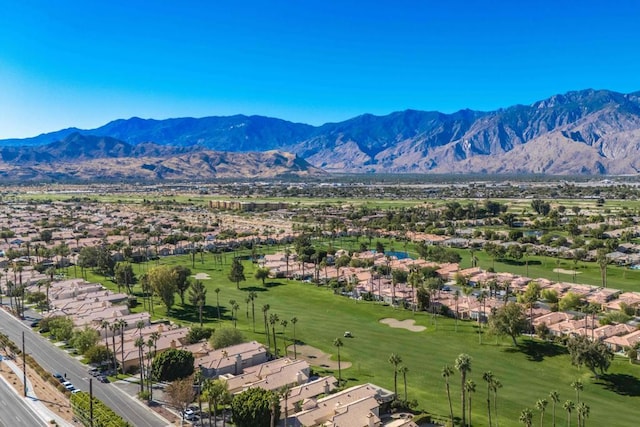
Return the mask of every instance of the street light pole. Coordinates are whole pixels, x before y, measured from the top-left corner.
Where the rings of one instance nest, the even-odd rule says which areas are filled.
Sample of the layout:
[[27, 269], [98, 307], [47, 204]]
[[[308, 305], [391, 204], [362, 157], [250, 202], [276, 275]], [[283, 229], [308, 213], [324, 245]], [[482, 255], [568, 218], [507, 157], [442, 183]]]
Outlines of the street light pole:
[[27, 383], [26, 362], [25, 341], [25, 335], [23, 330], [22, 333], [22, 348], [23, 370], [23, 391], [24, 397], [27, 397]]
[[94, 426], [93, 417], [93, 395], [92, 378], [90, 378], [89, 380], [89, 384], [90, 404], [90, 427], [92, 427]]

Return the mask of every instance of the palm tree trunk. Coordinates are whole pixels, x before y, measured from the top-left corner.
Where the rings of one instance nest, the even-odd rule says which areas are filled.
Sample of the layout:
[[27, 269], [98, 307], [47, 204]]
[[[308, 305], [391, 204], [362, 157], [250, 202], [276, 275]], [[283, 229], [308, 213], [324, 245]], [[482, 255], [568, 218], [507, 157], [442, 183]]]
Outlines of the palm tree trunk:
[[449, 406], [450, 412], [451, 425], [453, 426], [454, 422], [454, 418], [453, 414], [452, 403], [451, 399], [449, 382], [447, 380], [446, 384], [446, 388]]

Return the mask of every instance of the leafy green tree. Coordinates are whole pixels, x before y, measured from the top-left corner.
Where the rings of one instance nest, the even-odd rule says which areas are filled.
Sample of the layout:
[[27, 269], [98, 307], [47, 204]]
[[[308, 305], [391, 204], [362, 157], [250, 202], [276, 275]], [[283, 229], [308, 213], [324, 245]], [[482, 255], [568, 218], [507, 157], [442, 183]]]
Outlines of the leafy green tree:
[[189, 290], [189, 302], [194, 306], [198, 308], [200, 326], [204, 325], [203, 324], [203, 309], [206, 303], [206, 298], [207, 290], [202, 281], [196, 280]]
[[185, 350], [171, 348], [156, 356], [153, 360], [152, 365], [152, 371], [154, 379], [161, 381], [173, 381], [180, 378], [184, 378], [190, 376], [194, 371], [194, 357], [192, 353]]
[[191, 284], [190, 277], [192, 273], [190, 269], [181, 265], [177, 265], [172, 268], [172, 270], [175, 274], [175, 286], [178, 293], [181, 299], [181, 306], [185, 304], [184, 296]]
[[[234, 422], [237, 427], [270, 427], [272, 415], [274, 396], [274, 392], [260, 388], [250, 388], [234, 396], [231, 405], [232, 413]], [[279, 405], [275, 405], [276, 414], [273, 419], [279, 419]]]
[[527, 329], [527, 321], [522, 306], [514, 302], [510, 302], [505, 305], [497, 309], [489, 318], [489, 327], [491, 331], [497, 335], [506, 335], [511, 336], [514, 346], [517, 346], [516, 338]]
[[569, 291], [559, 301], [558, 306], [561, 311], [568, 311], [575, 310], [583, 304], [581, 296], [573, 292]]
[[228, 275], [228, 279], [232, 282], [236, 283], [237, 289], [239, 289], [239, 282], [247, 280], [244, 274], [244, 267], [237, 257], [232, 260], [231, 270]]
[[255, 274], [255, 278], [256, 280], [260, 280], [262, 281], [262, 285], [265, 286], [265, 280], [269, 277], [270, 269], [266, 267], [261, 267], [256, 270]]
[[172, 269], [163, 265], [154, 267], [148, 271], [147, 276], [150, 284], [153, 289], [155, 294], [158, 295], [163, 302], [169, 313], [175, 301], [175, 294], [177, 290], [176, 283], [176, 272]]
[[100, 339], [99, 333], [94, 329], [85, 326], [84, 329], [73, 332], [73, 335], [69, 342], [79, 353], [84, 355], [88, 349], [94, 347]]
[[68, 317], [64, 316], [61, 316], [50, 319], [46, 324], [51, 334], [57, 341], [68, 341], [72, 338], [73, 334], [73, 321]]
[[594, 375], [596, 379], [600, 377], [597, 370], [602, 374], [607, 371], [613, 358], [613, 353], [603, 342], [597, 341], [592, 341], [585, 336], [573, 336], [568, 341], [567, 346], [571, 359], [572, 364], [577, 367], [586, 366]]
[[466, 407], [466, 391], [465, 387], [466, 379], [467, 374], [471, 371], [471, 357], [465, 353], [461, 353], [456, 359], [454, 365], [455, 369], [459, 371], [461, 376], [461, 392], [462, 414], [462, 426], [466, 425], [466, 415], [465, 411]]
[[210, 339], [215, 329], [211, 328], [198, 326], [192, 326], [189, 331], [187, 335], [186, 339], [189, 344], [193, 344], [199, 342], [204, 339]]
[[112, 354], [110, 350], [107, 346], [101, 345], [96, 344], [85, 351], [84, 356], [88, 359], [89, 363], [100, 364], [111, 359], [112, 358]]
[[119, 288], [124, 287], [130, 295], [131, 293], [131, 288], [136, 282], [137, 284], [137, 279], [130, 263], [125, 262], [121, 262], [116, 264], [114, 271], [114, 279]]
[[227, 347], [245, 342], [243, 334], [235, 328], [226, 327], [222, 327], [214, 331], [210, 339], [210, 343], [214, 349], [218, 349]]

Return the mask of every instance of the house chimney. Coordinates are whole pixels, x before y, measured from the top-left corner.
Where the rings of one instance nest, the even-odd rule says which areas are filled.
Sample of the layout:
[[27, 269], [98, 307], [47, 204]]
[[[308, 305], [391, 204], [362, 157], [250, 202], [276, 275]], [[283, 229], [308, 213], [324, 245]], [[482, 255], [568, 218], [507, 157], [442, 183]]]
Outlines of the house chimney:
[[330, 391], [330, 387], [328, 381], [329, 380], [325, 380], [324, 385], [324, 393], [325, 395], [329, 395]]
[[236, 355], [235, 368], [235, 375], [237, 375], [242, 372], [242, 358], [240, 354], [238, 354]]
[[170, 347], [173, 349], [176, 349], [176, 341], [172, 339], [170, 343]]
[[374, 414], [371, 412], [370, 411], [367, 415], [368, 423], [368, 427], [376, 427], [376, 423], [375, 421]]

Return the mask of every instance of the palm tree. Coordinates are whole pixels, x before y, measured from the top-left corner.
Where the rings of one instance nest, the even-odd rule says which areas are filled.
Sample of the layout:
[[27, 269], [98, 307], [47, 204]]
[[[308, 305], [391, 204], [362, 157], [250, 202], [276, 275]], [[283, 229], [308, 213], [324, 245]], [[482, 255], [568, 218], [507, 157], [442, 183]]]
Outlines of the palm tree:
[[233, 301], [232, 307], [232, 311], [234, 322], [234, 328], [237, 328], [237, 314], [240, 307], [239, 304], [235, 301]]
[[221, 290], [218, 286], [217, 288], [214, 289], [215, 294], [216, 292], [217, 308], [218, 320], [221, 320], [221, 316], [219, 298], [219, 294]]
[[399, 366], [402, 362], [402, 358], [398, 355], [396, 353], [392, 353], [388, 361], [393, 365], [394, 369], [394, 392], [396, 400], [397, 398], [397, 378], [398, 368]]
[[283, 332], [282, 332], [284, 344], [284, 348], [283, 352], [285, 357], [286, 357], [288, 353], [287, 348], [286, 333], [286, 329], [288, 325], [288, 321], [285, 319], [284, 319], [280, 322], [283, 328]]
[[143, 393], [144, 389], [143, 366], [143, 350], [145, 343], [143, 338], [139, 336], [135, 341], [134, 345], [138, 348], [139, 363], [140, 379], [140, 393]]
[[194, 306], [198, 307], [199, 317], [199, 321], [201, 328], [203, 325], [203, 308], [206, 303], [206, 295], [207, 291], [201, 280], [196, 280], [189, 290], [189, 302]]
[[471, 421], [472, 403], [472, 397], [471, 399], [472, 393], [476, 392], [476, 385], [474, 381], [470, 379], [465, 382], [465, 390], [467, 394], [468, 404], [468, 425], [470, 426], [472, 425]]
[[255, 334], [255, 300], [258, 296], [257, 292], [253, 291], [250, 291], [248, 295], [249, 298], [251, 303], [252, 321], [253, 327], [253, 331]]
[[497, 407], [498, 409], [497, 398], [498, 391], [501, 387], [502, 389], [502, 384], [499, 380], [494, 378], [492, 382], [491, 388], [493, 392], [494, 396], [494, 407], [495, 421], [496, 427], [499, 425], [498, 418], [498, 414]]
[[291, 320], [291, 323], [293, 327], [293, 339], [294, 355], [294, 359], [297, 359], [296, 337], [296, 325], [298, 321], [297, 317], [294, 316]]
[[[217, 408], [220, 403], [224, 402], [229, 394], [227, 382], [218, 379], [214, 380], [210, 379], [205, 379], [202, 385], [202, 392], [203, 396], [208, 403], [209, 409], [209, 425], [217, 425]], [[212, 424], [211, 416], [213, 412], [213, 418], [214, 424]]]
[[532, 425], [533, 414], [531, 410], [532, 409], [526, 408], [522, 410], [520, 414], [519, 421], [527, 427], [531, 427]]
[[284, 253], [286, 265], [286, 277], [289, 277], [289, 260], [291, 255], [291, 251], [290, 248], [286, 247]]
[[583, 389], [583, 384], [581, 380], [579, 379], [577, 379], [571, 383], [571, 387], [576, 391], [576, 401], [579, 405], [580, 401], [580, 391], [584, 390]]
[[549, 396], [553, 404], [552, 423], [553, 427], [557, 426], [556, 425], [556, 405], [559, 401], [559, 394], [557, 391], [554, 391], [550, 392]]
[[118, 321], [114, 321], [116, 322], [111, 323], [109, 327], [109, 329], [112, 333], [113, 358], [113, 367], [115, 372], [116, 370], [116, 377], [117, 375], [117, 364], [116, 355], [117, 355], [115, 343], [115, 337], [116, 333], [119, 329]]
[[407, 383], [407, 374], [409, 370], [407, 366], [401, 366], [398, 371], [403, 375], [404, 391], [404, 401], [408, 403]]
[[462, 414], [462, 426], [466, 425], [466, 392], [465, 388], [466, 376], [471, 370], [471, 357], [465, 353], [461, 353], [456, 359], [454, 363], [455, 369], [459, 371], [461, 375], [461, 392]]
[[101, 324], [101, 328], [104, 330], [105, 346], [106, 347], [108, 348], [108, 342], [107, 337], [108, 339], [107, 329], [109, 329], [110, 325], [109, 321], [105, 320], [102, 320]]
[[339, 373], [338, 384], [340, 384], [341, 380], [341, 362], [340, 349], [343, 345], [343, 341], [339, 338], [335, 338], [333, 342], [333, 345], [337, 348], [338, 366]]
[[123, 375], [125, 374], [124, 369], [124, 331], [125, 329], [128, 325], [128, 323], [122, 319], [121, 319], [117, 321], [117, 323], [120, 331], [121, 343], [120, 341], [121, 353], [121, 372]]
[[582, 425], [577, 427], [585, 427], [586, 421], [590, 413], [590, 407], [583, 402], [581, 402], [577, 405], [577, 409], [579, 420], [581, 420]]
[[563, 407], [567, 412], [567, 427], [570, 427], [571, 421], [571, 413], [575, 407], [575, 403], [571, 400], [567, 400], [563, 405]]
[[269, 324], [271, 325], [272, 329], [273, 339], [274, 349], [274, 353], [275, 357], [278, 357], [278, 352], [275, 327], [279, 320], [279, 316], [275, 313], [271, 313], [269, 316]]
[[449, 404], [450, 414], [451, 425], [453, 426], [454, 424], [454, 419], [451, 399], [449, 379], [451, 375], [453, 375], [454, 371], [453, 370], [449, 365], [445, 365], [442, 370], [441, 373], [442, 376], [445, 380], [446, 390]]
[[263, 313], [264, 321], [265, 334], [267, 338], [269, 351], [271, 347], [270, 339], [270, 335], [268, 327], [268, 312], [270, 308], [270, 304], [264, 304], [262, 308]]
[[540, 426], [543, 427], [544, 417], [545, 411], [548, 404], [548, 401], [545, 399], [538, 399], [536, 403], [536, 409], [540, 412], [541, 416], [540, 421]]
[[492, 372], [491, 371], [487, 371], [483, 373], [483, 380], [488, 383], [487, 384], [487, 403], [488, 415], [489, 427], [491, 427], [492, 423], [491, 422], [491, 404], [490, 397], [491, 385], [494, 380], [494, 377]]

